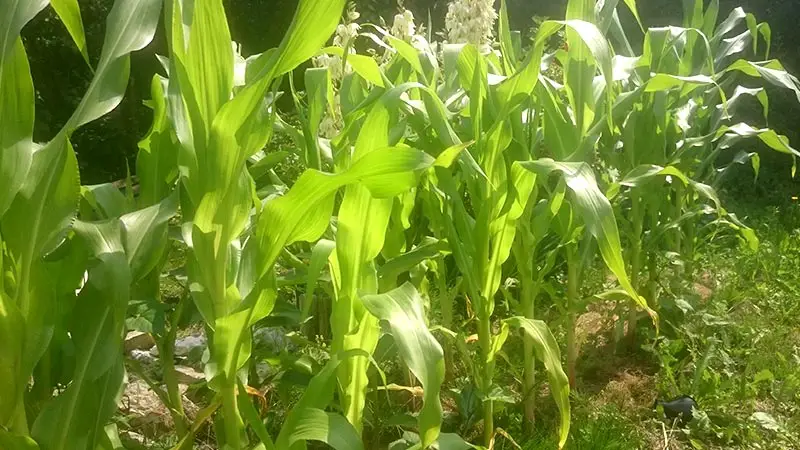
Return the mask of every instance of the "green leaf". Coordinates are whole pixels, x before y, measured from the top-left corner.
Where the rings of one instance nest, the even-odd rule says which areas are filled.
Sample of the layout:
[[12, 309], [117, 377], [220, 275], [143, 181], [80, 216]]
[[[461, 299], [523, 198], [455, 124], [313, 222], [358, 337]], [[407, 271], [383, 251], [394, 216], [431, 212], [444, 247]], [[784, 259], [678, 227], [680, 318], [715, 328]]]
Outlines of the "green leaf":
[[122, 247], [121, 227], [119, 221], [113, 220], [94, 224], [77, 222], [74, 228], [94, 257], [88, 272], [88, 281], [79, 294], [70, 329], [76, 348], [82, 349], [77, 356], [72, 382], [63, 393], [46, 404], [33, 425], [32, 434], [40, 444], [49, 449], [59, 450], [80, 447], [82, 443], [90, 448], [95, 448], [105, 436], [104, 426], [116, 410], [124, 376], [124, 368], [121, 353], [125, 314], [130, 294], [131, 275]]
[[443, 350], [427, 327], [422, 299], [414, 286], [407, 282], [400, 287], [383, 294], [363, 296], [361, 300], [369, 312], [380, 319], [389, 323], [399, 353], [409, 369], [420, 382], [424, 390], [423, 405], [418, 417], [419, 428], [424, 448], [436, 442], [442, 425], [442, 409], [439, 397], [445, 371]]
[[158, 23], [162, 0], [142, 0], [133, 2], [129, 1], [116, 0], [106, 22], [106, 35], [100, 59], [93, 79], [85, 95], [64, 128], [67, 133], [112, 111], [121, 101], [127, 87], [130, 69], [130, 61], [129, 54], [145, 47], [152, 41]]
[[243, 415], [248, 425], [252, 427], [257, 437], [265, 447], [266, 450], [275, 450], [275, 445], [260, 416], [258, 412], [253, 405], [244, 385], [239, 380], [238, 385], [238, 402]]
[[294, 424], [295, 426], [287, 438], [288, 445], [293, 450], [296, 443], [307, 441], [317, 441], [325, 443], [337, 450], [358, 450], [363, 449], [363, 443], [355, 428], [342, 416], [334, 413], [329, 413], [319, 409], [307, 408], [297, 412]]
[[318, 132], [320, 123], [326, 111], [332, 111], [334, 107], [333, 87], [329, 70], [325, 68], [310, 68], [305, 71], [305, 83], [308, 107], [306, 116], [303, 124], [306, 142], [305, 149], [305, 161], [308, 168], [322, 169], [322, 160]]
[[139, 150], [136, 162], [136, 173], [139, 179], [139, 206], [144, 207], [156, 204], [168, 196], [173, 189], [178, 175], [177, 165], [178, 161], [178, 144], [174, 138], [171, 123], [167, 120], [166, 89], [166, 80], [155, 74], [151, 83], [151, 106], [153, 110], [153, 122], [147, 136], [138, 143]]
[[0, 446], [6, 450], [39, 450], [39, 447], [35, 441], [29, 437], [12, 434], [4, 429], [0, 429]]
[[0, 219], [8, 208], [14, 197], [21, 188], [27, 177], [34, 150], [32, 139], [34, 120], [34, 90], [27, 58], [21, 39], [17, 38], [4, 59], [0, 57], [0, 125], [0, 185]]
[[25, 336], [24, 319], [17, 307], [10, 299], [5, 292], [0, 291], [0, 425], [7, 426], [17, 411], [17, 406], [21, 399], [20, 393], [25, 390], [26, 381], [20, 378], [18, 369], [21, 365], [24, 348], [23, 340]]
[[[381, 70], [376, 60], [369, 56], [357, 54], [347, 54], [347, 62], [357, 74], [377, 87], [385, 87]], [[333, 54], [343, 58], [344, 50], [340, 47], [326, 47], [317, 54]]]
[[508, 17], [508, 10], [505, 0], [501, 0], [499, 19], [499, 35], [501, 47], [501, 52], [503, 56], [503, 62], [505, 70], [505, 74], [509, 76], [515, 73], [518, 61], [515, 52], [515, 48], [512, 41], [510, 27]]
[[512, 317], [503, 322], [504, 327], [512, 326], [520, 329], [532, 340], [537, 358], [544, 363], [548, 377], [551, 393], [558, 407], [560, 414], [559, 448], [563, 448], [566, 442], [569, 433], [570, 425], [569, 381], [561, 366], [560, 348], [550, 330], [544, 322], [539, 320], [533, 320], [521, 317]]
[[47, 6], [49, 0], [30, 0], [28, 1], [4, 1], [0, 6], [0, 30], [4, 30], [4, 34], [0, 34], [0, 68], [4, 67], [8, 56], [20, 36], [22, 28], [42, 10]]
[[727, 67], [724, 71], [725, 73], [735, 71], [740, 72], [752, 77], [761, 78], [770, 83], [776, 86], [792, 90], [800, 103], [800, 83], [797, 78], [787, 72], [780, 62], [776, 60], [769, 61], [762, 63], [757, 63], [744, 60], [738, 60]]
[[690, 182], [686, 175], [674, 166], [663, 167], [654, 165], [642, 165], [637, 167], [627, 174], [620, 182], [621, 185], [631, 187], [639, 187], [650, 181], [656, 177], [664, 177], [669, 176], [674, 177], [683, 182], [684, 186], [688, 186]]
[[378, 268], [378, 276], [383, 284], [384, 281], [391, 286], [395, 286], [399, 275], [410, 270], [423, 261], [435, 258], [439, 255], [446, 253], [449, 247], [447, 241], [442, 241], [432, 238], [427, 237], [411, 250], [393, 258], [388, 260]]
[[[218, 146], [230, 154], [229, 158], [233, 164], [243, 160], [264, 147], [271, 133], [271, 115], [267, 114], [263, 106], [265, 96], [274, 79], [292, 70], [315, 54], [335, 30], [346, 0], [334, 0], [323, 2], [312, 0], [301, 0], [289, 29], [277, 51], [265, 53], [268, 58], [245, 88], [238, 92], [232, 100], [226, 103], [214, 118], [211, 133], [215, 138]], [[188, 131], [184, 130], [182, 142], [186, 145]], [[236, 144], [238, 150], [231, 152], [232, 143]]]
[[348, 184], [359, 182], [366, 186], [374, 196], [381, 198], [392, 197], [409, 189], [416, 184], [416, 175], [432, 165], [433, 159], [423, 152], [403, 147], [390, 147], [373, 151], [357, 161], [348, 169], [337, 174], [331, 174], [310, 170], [304, 172], [286, 195], [268, 202], [264, 207], [263, 218], [258, 222], [256, 236], [262, 257], [259, 267], [266, 271], [277, 258], [284, 246], [299, 241], [314, 241], [319, 238], [328, 226], [333, 206], [334, 194], [342, 187]]
[[719, 141], [718, 146], [723, 149], [731, 147], [742, 139], [747, 138], [756, 137], [773, 150], [796, 156], [800, 156], [800, 152], [792, 147], [787, 137], [779, 134], [771, 129], [757, 129], [745, 123], [741, 123], [730, 126], [724, 126], [719, 129], [716, 134], [716, 139]]
[[50, 0], [51, 5], [58, 15], [61, 20], [64, 24], [87, 64], [91, 67], [89, 59], [81, 14], [77, 0]]
[[312, 250], [312, 254], [308, 270], [303, 308], [302, 321], [309, 317], [315, 290], [317, 283], [322, 271], [328, 263], [329, 258], [335, 248], [335, 242], [321, 238], [314, 246]]
[[387, 34], [385, 37], [391, 45], [403, 59], [408, 62], [415, 71], [424, 78], [426, 76], [420, 60], [417, 50], [410, 44], [391, 35]]
[[[351, 350], [346, 352], [334, 353], [324, 367], [314, 376], [300, 399], [286, 417], [276, 442], [276, 447], [280, 449], [290, 449], [291, 445], [301, 439], [311, 439], [326, 442], [329, 438], [328, 432], [333, 429], [338, 429], [343, 439], [351, 441], [351, 434], [355, 433], [356, 439], [351, 442], [354, 446], [349, 448], [358, 449], [363, 447], [361, 440], [349, 424], [343, 425], [348, 422], [342, 418], [341, 420], [331, 419], [320, 420], [315, 424], [316, 418], [322, 418], [316, 413], [307, 414], [308, 409], [322, 411], [333, 399], [337, 370], [342, 362], [354, 357], [370, 357], [366, 352], [358, 350]], [[312, 424], [304, 427], [303, 436], [295, 434], [301, 423]], [[331, 420], [336, 421], [332, 425]], [[325, 439], [317, 439], [321, 436]]]
[[123, 228], [123, 243], [134, 281], [140, 280], [157, 268], [168, 246], [168, 221], [176, 215], [178, 207], [177, 195], [173, 194], [156, 205], [124, 215], [120, 218]]

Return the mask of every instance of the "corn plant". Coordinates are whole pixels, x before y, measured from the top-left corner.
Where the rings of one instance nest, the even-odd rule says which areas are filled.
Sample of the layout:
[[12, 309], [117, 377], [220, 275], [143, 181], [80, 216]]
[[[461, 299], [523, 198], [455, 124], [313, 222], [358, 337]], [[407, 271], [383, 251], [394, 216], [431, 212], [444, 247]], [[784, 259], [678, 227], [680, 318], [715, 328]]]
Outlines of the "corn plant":
[[[601, 159], [618, 174], [608, 194], [615, 198], [622, 189], [619, 205], [625, 207], [630, 248], [628, 256], [634, 287], [648, 293], [654, 307], [658, 307], [657, 281], [661, 270], [659, 254], [666, 252], [679, 256], [687, 277], [692, 275], [694, 254], [704, 235], [712, 237], [722, 227], [732, 228], [751, 247], [758, 246], [758, 241], [753, 231], [724, 209], [714, 188], [730, 166], [718, 169], [714, 166], [718, 156], [746, 138], [757, 137], [770, 148], [795, 157], [799, 153], [789, 145], [788, 140], [771, 129], [736, 123], [735, 114], [738, 106], [749, 97], [758, 100], [763, 110], [764, 122], [768, 120], [768, 97], [764, 88], [750, 88], [741, 84], [742, 76], [758, 78], [798, 94], [798, 80], [787, 73], [779, 61], [769, 60], [771, 33], [768, 25], [737, 7], [724, 21], [718, 23], [719, 1], [712, 1], [706, 8], [703, 1], [685, 2], [684, 27], [657, 28], [646, 30], [641, 56], [614, 56], [614, 62], [622, 90], [612, 112], [617, 128], [606, 130], [600, 140], [603, 147]], [[758, 153], [741, 151], [733, 159], [733, 164], [751, 163], [757, 177], [759, 165]], [[636, 327], [636, 314], [632, 312], [628, 327], [632, 337]], [[714, 218], [698, 228], [699, 218], [708, 215]], [[744, 59], [748, 54], [768, 60], [753, 62]], [[642, 279], [642, 272], [647, 272], [646, 280]]]
[[[100, 223], [76, 222], [74, 234], [70, 230], [77, 213], [80, 189], [76, 157], [68, 139], [74, 130], [110, 112], [120, 102], [128, 81], [130, 53], [146, 46], [153, 37], [161, 5], [161, 1], [116, 2], [108, 17], [108, 31], [100, 59], [94, 69], [94, 77], [80, 104], [60, 132], [44, 146], [32, 142], [34, 95], [29, 66], [19, 33], [23, 26], [47, 5], [45, 1], [3, 3], [1, 13], [5, 32], [0, 48], [0, 127], [2, 135], [0, 167], [3, 177], [0, 231], [3, 245], [3, 281], [0, 290], [4, 366], [0, 440], [5, 448], [105, 448], [111, 445], [114, 430], [104, 427], [115, 410], [125, 372], [120, 353], [125, 317], [132, 280], [147, 273], [148, 252], [139, 252], [152, 243], [146, 238], [158, 222], [147, 209]], [[88, 62], [77, 3], [59, 2], [53, 5]], [[53, 367], [65, 341], [80, 350], [73, 367]], [[68, 386], [57, 397], [51, 396], [55, 385]], [[31, 396], [24, 395], [33, 375]]]

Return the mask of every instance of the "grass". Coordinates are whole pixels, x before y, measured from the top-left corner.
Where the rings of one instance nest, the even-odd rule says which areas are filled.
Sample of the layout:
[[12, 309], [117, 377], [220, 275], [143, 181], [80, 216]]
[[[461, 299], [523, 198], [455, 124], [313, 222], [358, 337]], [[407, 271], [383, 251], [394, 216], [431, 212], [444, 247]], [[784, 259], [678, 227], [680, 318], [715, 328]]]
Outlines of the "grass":
[[[579, 388], [572, 394], [573, 412], [568, 449], [800, 449], [800, 219], [800, 205], [767, 208], [750, 203], [734, 204], [733, 208], [753, 226], [762, 242], [757, 252], [744, 250], [732, 239], [720, 237], [701, 251], [695, 279], [674, 285], [662, 296], [662, 333], [657, 339], [648, 323], [640, 324], [643, 348], [632, 352], [613, 343], [613, 308], [595, 304], [578, 321], [585, 338], [578, 366]], [[524, 436], [521, 409], [510, 405], [505, 416], [497, 419], [516, 440], [516, 445], [499, 436], [495, 449], [548, 449], [557, 447], [555, 410], [545, 392], [540, 395], [537, 434]], [[702, 409], [686, 429], [679, 429], [664, 421], [651, 407], [655, 399], [668, 399], [681, 394], [692, 395]], [[507, 366], [501, 366], [498, 378], [515, 379]]]

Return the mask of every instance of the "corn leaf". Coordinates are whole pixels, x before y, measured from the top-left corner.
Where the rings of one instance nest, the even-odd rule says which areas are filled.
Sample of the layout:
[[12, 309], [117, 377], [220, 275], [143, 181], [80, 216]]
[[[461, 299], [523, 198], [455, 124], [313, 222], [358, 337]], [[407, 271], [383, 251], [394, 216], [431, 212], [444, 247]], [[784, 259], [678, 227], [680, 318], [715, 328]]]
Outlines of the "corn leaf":
[[34, 90], [27, 58], [21, 38], [17, 38], [4, 58], [0, 58], [0, 218], [5, 213], [14, 197], [23, 185], [30, 167], [34, 148], [32, 139], [34, 120]]
[[49, 0], [32, 0], [28, 1], [3, 2], [0, 6], [0, 29], [5, 31], [0, 36], [0, 67], [5, 65], [8, 56], [20, 35], [22, 28], [42, 10], [47, 6]]
[[81, 17], [79, 5], [77, 0], [50, 0], [51, 5], [61, 20], [64, 24], [88, 66], [92, 66], [89, 60], [83, 23]]
[[130, 68], [129, 54], [145, 47], [150, 43], [155, 33], [161, 7], [161, 0], [143, 0], [134, 2], [124, 1], [116, 1], [107, 19], [106, 27], [107, 31], [102, 52], [94, 77], [84, 97], [64, 128], [69, 134], [73, 130], [104, 115], [114, 109], [121, 101], [127, 87]]
[[13, 434], [0, 428], [0, 444], [4, 449], [11, 450], [39, 450], [39, 447], [35, 441], [29, 437]]
[[560, 414], [559, 448], [563, 448], [567, 439], [570, 427], [569, 381], [561, 366], [560, 348], [550, 330], [544, 322], [539, 320], [533, 320], [520, 317], [512, 317], [503, 322], [504, 327], [512, 326], [520, 329], [532, 340], [537, 358], [544, 363], [548, 377], [551, 393], [558, 407]]
[[24, 347], [23, 341], [25, 334], [23, 317], [16, 305], [5, 292], [0, 291], [0, 424], [6, 427], [15, 413], [20, 394], [25, 389], [25, 380], [21, 379], [17, 369], [21, 366]]
[[82, 350], [77, 356], [72, 381], [63, 394], [51, 400], [42, 410], [32, 427], [32, 434], [43, 447], [56, 450], [80, 447], [82, 442], [90, 448], [95, 448], [105, 434], [104, 427], [116, 409], [124, 375], [124, 368], [120, 352], [125, 315], [130, 294], [131, 274], [124, 254], [120, 221], [114, 220], [95, 224], [76, 222], [75, 231], [85, 243], [93, 257], [93, 262], [89, 269], [88, 281], [79, 294], [70, 331], [76, 347]]
[[441, 386], [444, 380], [444, 369], [443, 350], [427, 327], [421, 297], [412, 284], [406, 283], [400, 287], [383, 294], [363, 296], [362, 301], [369, 312], [380, 319], [388, 322], [401, 357], [414, 375], [420, 382], [424, 390], [423, 405], [418, 417], [419, 429], [422, 439], [423, 449], [438, 440], [442, 421], [442, 409], [439, 397]]
[[153, 110], [153, 122], [147, 135], [138, 145], [139, 149], [136, 162], [136, 173], [139, 178], [139, 206], [143, 207], [156, 204], [168, 196], [173, 190], [178, 173], [177, 168], [178, 144], [173, 138], [173, 133], [171, 125], [167, 119], [166, 90], [167, 81], [155, 74], [151, 83], [151, 106]]

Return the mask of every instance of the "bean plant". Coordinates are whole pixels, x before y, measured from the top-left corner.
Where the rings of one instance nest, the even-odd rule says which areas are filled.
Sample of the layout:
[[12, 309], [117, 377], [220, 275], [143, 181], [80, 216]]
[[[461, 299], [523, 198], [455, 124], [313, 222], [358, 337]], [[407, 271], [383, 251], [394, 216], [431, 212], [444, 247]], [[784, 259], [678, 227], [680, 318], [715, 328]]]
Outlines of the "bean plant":
[[[477, 6], [455, 0], [448, 15], [449, 43], [421, 34], [409, 11], [400, 12], [391, 28], [358, 22], [359, 15], [342, 0], [301, 0], [280, 46], [243, 58], [231, 36], [222, 0], [115, 0], [99, 61], [90, 59], [77, 1], [1, 1], [0, 9], [0, 143], [0, 447], [7, 449], [122, 449], [115, 415], [128, 375], [122, 346], [129, 308], [165, 308], [160, 289], [171, 240], [187, 247], [187, 293], [163, 325], [152, 329], [162, 360], [164, 390], [151, 382], [173, 418], [177, 449], [191, 448], [201, 427], [211, 421], [219, 449], [303, 449], [310, 440], [338, 449], [374, 448], [367, 434], [382, 425], [369, 418], [375, 392], [413, 395], [413, 422], [390, 448], [493, 448], [498, 401], [508, 401], [496, 378], [498, 364], [513, 363], [503, 346], [512, 338], [522, 339], [521, 401], [528, 428], [534, 428], [540, 363], [559, 413], [558, 442], [563, 448], [570, 432], [570, 391], [579, 388], [576, 319], [589, 301], [612, 300], [628, 311], [628, 334], [633, 344], [642, 311], [658, 332], [662, 277], [692, 278], [697, 248], [719, 233], [733, 233], [752, 248], [759, 244], [755, 233], [725, 208], [715, 190], [734, 164], [751, 164], [757, 177], [760, 165], [758, 152], [738, 151], [727, 166], [717, 167], [718, 158], [751, 137], [795, 159], [800, 153], [768, 125], [768, 92], [750, 81], [765, 81], [800, 96], [800, 82], [770, 55], [771, 29], [738, 7], [720, 22], [719, 0], [685, 0], [683, 26], [645, 29], [635, 1], [569, 0], [564, 19], [541, 22], [528, 45], [510, 28], [505, 0], [495, 14], [486, 1]], [[168, 49], [151, 84], [153, 124], [138, 146], [136, 180], [82, 187], [71, 133], [112, 111], [123, 99], [130, 72], [130, 54], [148, 46], [162, 22]], [[266, 423], [253, 402], [253, 329], [273, 317], [286, 287], [300, 291], [297, 330], [331, 343], [281, 424]], [[56, 136], [44, 143], [33, 142], [34, 88], [20, 31], [50, 3], [95, 75], [79, 106]], [[204, 371], [209, 403], [191, 419], [184, 410], [173, 359], [173, 347], [183, 310], [197, 309], [210, 342]], [[463, 367], [479, 395], [482, 413], [482, 447], [444, 429], [443, 399], [455, 367]], [[304, 171], [294, 182], [281, 179], [276, 168], [290, 155], [269, 145], [276, 134], [287, 136]], [[401, 379], [389, 381], [376, 352], [381, 342], [391, 342], [402, 364]], [[547, 322], [536, 317], [545, 301], [552, 302], [564, 328], [565, 342], [559, 343]], [[763, 109], [763, 124], [743, 124], [736, 113], [751, 98]], [[608, 275], [604, 291], [588, 293], [585, 280], [592, 269]], [[469, 30], [456, 23], [473, 6], [485, 22]], [[291, 96], [298, 125], [277, 108], [280, 96]], [[619, 9], [632, 13], [638, 33], [622, 28]]]

